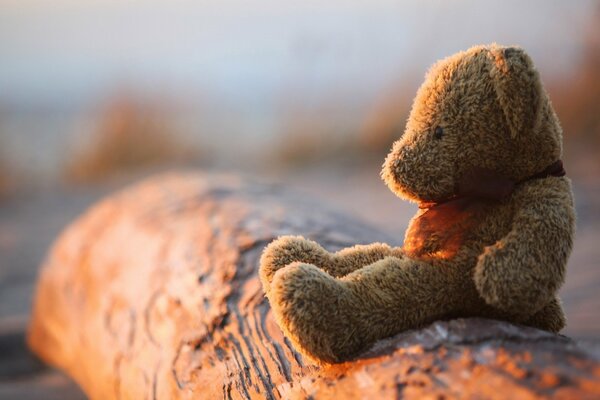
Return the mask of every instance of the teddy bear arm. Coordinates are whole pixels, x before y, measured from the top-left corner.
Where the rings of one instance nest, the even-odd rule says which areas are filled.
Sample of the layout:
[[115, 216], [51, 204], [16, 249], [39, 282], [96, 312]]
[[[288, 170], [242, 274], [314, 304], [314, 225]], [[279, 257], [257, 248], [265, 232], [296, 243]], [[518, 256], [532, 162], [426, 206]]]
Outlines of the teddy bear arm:
[[474, 276], [476, 286], [480, 294], [487, 303], [522, 320], [526, 319], [534, 314], [551, 301], [564, 280], [566, 263], [572, 247], [574, 224], [574, 214], [570, 196], [553, 196], [546, 193], [542, 196], [524, 203], [516, 214], [511, 232], [492, 246], [488, 246], [479, 257]]
[[266, 294], [269, 295], [272, 280], [277, 271], [295, 262], [299, 262], [311, 264], [321, 268], [322, 266], [331, 264], [332, 254], [328, 252], [317, 243], [300, 236], [281, 236], [269, 244], [263, 251], [259, 263], [259, 276]]
[[260, 261], [259, 275], [267, 294], [274, 275], [280, 269], [295, 262], [307, 263], [316, 266], [334, 277], [342, 277], [358, 269], [389, 256], [402, 257], [402, 248], [393, 248], [386, 244], [380, 243], [375, 243], [367, 245], [358, 245], [343, 249], [335, 253], [330, 253], [317, 243], [299, 236], [282, 236], [269, 244], [263, 252]]
[[343, 249], [333, 254], [331, 262], [327, 265], [322, 266], [323, 270], [336, 277], [342, 277], [359, 269], [372, 264], [387, 257], [391, 257], [402, 258], [404, 255], [402, 249], [398, 247], [392, 247], [383, 243], [374, 243], [366, 245], [357, 245]]

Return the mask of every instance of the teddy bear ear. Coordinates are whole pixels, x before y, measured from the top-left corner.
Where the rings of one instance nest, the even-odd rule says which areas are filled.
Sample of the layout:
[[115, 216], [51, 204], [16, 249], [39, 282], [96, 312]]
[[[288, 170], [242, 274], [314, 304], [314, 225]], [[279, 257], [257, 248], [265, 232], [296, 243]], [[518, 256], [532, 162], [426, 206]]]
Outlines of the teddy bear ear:
[[503, 110], [510, 132], [511, 137], [515, 138], [536, 128], [540, 121], [544, 93], [539, 76], [530, 57], [520, 47], [509, 47], [493, 46], [489, 49], [492, 66], [490, 72], [497, 97], [500, 105]]

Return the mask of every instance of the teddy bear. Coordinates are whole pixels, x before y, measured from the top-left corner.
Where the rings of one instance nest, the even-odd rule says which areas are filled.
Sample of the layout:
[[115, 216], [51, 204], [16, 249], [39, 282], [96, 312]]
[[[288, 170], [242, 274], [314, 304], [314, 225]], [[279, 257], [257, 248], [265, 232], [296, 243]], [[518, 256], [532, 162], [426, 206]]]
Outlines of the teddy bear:
[[408, 226], [402, 248], [380, 243], [353, 246], [332, 254], [315, 242], [299, 236], [281, 236], [265, 248], [260, 259], [259, 276], [277, 323], [299, 351], [318, 363], [335, 363], [352, 359], [381, 339], [443, 319], [475, 317], [498, 319], [555, 332], [565, 327], [565, 318], [557, 293], [564, 281], [566, 264], [572, 248], [575, 225], [574, 205], [570, 181], [565, 175], [561, 160], [563, 131], [531, 59], [521, 47], [492, 44], [473, 47], [437, 62], [430, 69], [417, 93], [403, 134], [394, 144], [383, 165], [381, 177], [397, 196], [418, 204], [419, 209]]

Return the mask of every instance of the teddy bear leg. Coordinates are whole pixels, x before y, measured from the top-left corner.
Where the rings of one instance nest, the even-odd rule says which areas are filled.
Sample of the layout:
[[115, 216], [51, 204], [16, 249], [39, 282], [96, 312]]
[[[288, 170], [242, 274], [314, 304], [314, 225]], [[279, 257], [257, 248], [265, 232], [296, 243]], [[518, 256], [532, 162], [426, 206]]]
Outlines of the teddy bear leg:
[[405, 330], [416, 328], [456, 313], [467, 299], [464, 286], [468, 273], [459, 268], [435, 266], [408, 258], [388, 257], [382, 260], [348, 275], [342, 278], [347, 288], [359, 298], [361, 306], [355, 312], [365, 328], [365, 340], [369, 345], [379, 339], [393, 335]]
[[317, 362], [337, 362], [349, 355], [349, 351], [362, 347], [361, 336], [352, 334], [357, 330], [361, 330], [360, 321], [356, 320], [354, 310], [359, 306], [354, 296], [340, 281], [313, 265], [295, 262], [277, 271], [271, 284], [271, 290], [268, 296], [272, 311], [276, 321], [286, 335], [293, 343], [295, 348], [305, 356]]
[[269, 294], [272, 278], [278, 270], [294, 262], [300, 262], [313, 265], [324, 270], [334, 277], [341, 277], [357, 269], [390, 255], [400, 255], [401, 251], [399, 248], [392, 248], [386, 244], [376, 243], [365, 245], [359, 245], [347, 248], [333, 254], [328, 252], [317, 243], [299, 236], [282, 236], [269, 244], [263, 251], [260, 261], [259, 275], [265, 292]]
[[282, 329], [300, 351], [313, 359], [329, 362], [338, 362], [348, 359], [366, 349], [377, 340], [407, 329], [418, 327], [448, 314], [455, 305], [452, 299], [456, 297], [456, 286], [448, 271], [405, 258], [388, 257], [354, 272], [339, 280], [313, 265], [294, 263], [278, 271], [273, 278], [269, 299], [275, 318]]
[[566, 319], [559, 300], [556, 296], [554, 299], [524, 322], [525, 325], [556, 333], [565, 327], [566, 323]]

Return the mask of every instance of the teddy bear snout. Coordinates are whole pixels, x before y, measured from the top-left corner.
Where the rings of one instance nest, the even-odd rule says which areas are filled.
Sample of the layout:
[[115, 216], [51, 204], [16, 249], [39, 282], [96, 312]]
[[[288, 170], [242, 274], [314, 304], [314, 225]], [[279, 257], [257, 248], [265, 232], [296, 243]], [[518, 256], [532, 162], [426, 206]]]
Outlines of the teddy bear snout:
[[455, 172], [450, 168], [440, 168], [440, 163], [444, 164], [443, 160], [433, 152], [427, 157], [422, 156], [423, 152], [418, 143], [406, 144], [398, 141], [386, 160], [382, 172], [382, 176], [387, 185], [394, 193], [400, 197], [414, 202], [433, 201], [448, 197], [454, 193], [455, 183], [453, 177]]
[[406, 167], [403, 163], [406, 153], [406, 148], [399, 146], [399, 143], [396, 143], [386, 159], [381, 172], [381, 177], [389, 188], [395, 193], [401, 197], [405, 197], [403, 188], [405, 184], [402, 179], [403, 171]]

